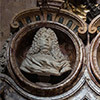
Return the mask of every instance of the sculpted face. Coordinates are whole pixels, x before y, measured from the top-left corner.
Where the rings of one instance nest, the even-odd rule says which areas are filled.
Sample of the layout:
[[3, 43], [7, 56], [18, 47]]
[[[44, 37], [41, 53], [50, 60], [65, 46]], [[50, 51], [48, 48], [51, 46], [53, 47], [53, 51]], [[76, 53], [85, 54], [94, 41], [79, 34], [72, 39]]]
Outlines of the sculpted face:
[[50, 38], [50, 35], [45, 32], [40, 36], [40, 49], [42, 46], [42, 50], [43, 48], [48, 49], [51, 47], [52, 42]]

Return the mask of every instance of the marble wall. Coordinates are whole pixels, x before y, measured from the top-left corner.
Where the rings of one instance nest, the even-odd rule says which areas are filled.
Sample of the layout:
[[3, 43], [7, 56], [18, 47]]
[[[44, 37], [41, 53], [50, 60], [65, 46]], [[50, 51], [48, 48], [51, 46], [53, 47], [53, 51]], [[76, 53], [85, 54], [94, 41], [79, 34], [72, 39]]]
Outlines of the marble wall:
[[9, 29], [10, 31], [10, 27], [9, 26], [11, 25], [9, 25], [12, 18], [15, 14], [23, 10], [31, 8], [35, 6], [36, 6], [36, 1], [38, 0], [0, 0], [0, 51], [1, 49], [1, 48], [4, 42], [8, 37], [10, 33]]

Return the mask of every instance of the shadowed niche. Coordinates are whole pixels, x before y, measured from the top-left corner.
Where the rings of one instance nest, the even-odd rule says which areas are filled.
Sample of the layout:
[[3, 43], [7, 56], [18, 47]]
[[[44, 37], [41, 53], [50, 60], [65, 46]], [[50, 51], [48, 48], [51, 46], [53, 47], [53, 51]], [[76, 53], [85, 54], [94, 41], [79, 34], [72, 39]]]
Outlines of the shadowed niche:
[[[62, 72], [64, 73], [60, 73], [60, 71], [58, 71], [59, 73], [57, 74], [56, 72], [56, 74], [52, 72], [49, 72], [49, 73], [43, 70], [43, 73], [40, 69], [41, 72], [37, 73], [39, 72], [36, 72], [40, 70], [34, 71], [33, 72], [30, 68], [28, 71], [23, 70], [23, 67], [21, 71], [26, 78], [32, 82], [37, 83], [35, 84], [46, 85], [56, 84], [62, 81], [67, 77], [68, 77], [71, 72], [73, 69], [75, 63], [76, 57], [76, 52], [75, 47], [73, 43], [70, 38], [66, 35], [67, 33], [66, 34], [62, 32], [52, 28], [53, 29], [49, 29], [49, 31], [51, 30], [52, 32], [51, 33], [55, 34], [56, 38], [57, 38], [57, 42], [59, 46], [59, 51], [60, 49], [61, 56], [63, 56], [61, 60], [65, 61], [65, 62], [65, 63], [63, 63], [62, 64], [62, 65], [61, 64], [61, 62], [56, 64], [56, 63], [54, 67], [58, 67], [56, 66], [57, 64], [61, 66], [58, 66], [60, 67], [63, 65], [64, 64], [66, 64], [66, 62], [67, 61], [69, 61], [69, 66], [68, 64], [69, 69], [65, 71]], [[19, 42], [17, 46], [16, 53], [17, 62], [21, 69], [21, 66], [22, 68], [24, 64], [23, 63], [27, 57], [28, 53], [29, 55], [30, 50], [32, 50], [32, 45], [34, 41], [34, 38], [38, 36], [35, 35], [38, 34], [39, 29], [38, 28], [34, 30], [32, 30], [25, 35]], [[58, 55], [57, 60], [59, 60], [59, 56]], [[45, 66], [41, 66], [42, 69]], [[46, 32], [48, 29], [45, 28]], [[40, 51], [41, 50], [37, 51], [39, 53]], [[51, 39], [50, 41], [52, 42]], [[56, 50], [55, 53], [57, 52]], [[33, 55], [34, 56], [36, 53]], [[51, 65], [50, 67], [52, 67]], [[51, 46], [52, 48], [52, 45]]]

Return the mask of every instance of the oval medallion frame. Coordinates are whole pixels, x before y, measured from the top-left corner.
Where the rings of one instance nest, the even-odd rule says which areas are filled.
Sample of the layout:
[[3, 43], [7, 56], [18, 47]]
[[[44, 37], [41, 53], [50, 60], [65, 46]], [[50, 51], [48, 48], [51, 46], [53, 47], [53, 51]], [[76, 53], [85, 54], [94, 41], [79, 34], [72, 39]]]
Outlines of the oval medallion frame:
[[[8, 69], [12, 77], [18, 85], [28, 92], [35, 95], [42, 96], [52, 96], [60, 94], [66, 91], [71, 88], [72, 84], [75, 85], [74, 82], [79, 74], [81, 70], [84, 58], [84, 47], [82, 42], [74, 32], [73, 32], [65, 26], [59, 23], [55, 22], [44, 22], [46, 21], [42, 22], [40, 21], [35, 23], [35, 22], [28, 25], [23, 28], [18, 32], [15, 35], [11, 42], [11, 44], [9, 52], [10, 56], [9, 54], [9, 64]], [[74, 68], [70, 75], [65, 79], [59, 83], [55, 84], [51, 86], [45, 87], [47, 86], [41, 87], [30, 81], [25, 77], [24, 76], [21, 72], [17, 63], [15, 55], [17, 45], [19, 40], [29, 32], [27, 31], [34, 30], [37, 28], [42, 28], [40, 27], [56, 28], [54, 29], [60, 30], [68, 36], [72, 41], [75, 47], [76, 51], [76, 59]]]
[[[98, 48], [100, 44], [100, 33], [98, 33], [96, 37], [92, 40], [91, 47], [90, 58], [91, 68], [92, 72], [91, 75], [93, 72], [94, 78], [95, 76], [94, 81], [96, 79], [99, 83], [100, 81], [100, 69], [98, 63], [98, 59], [97, 55], [98, 51]], [[99, 86], [100, 88], [100, 84], [97, 84], [97, 82], [94, 82]]]

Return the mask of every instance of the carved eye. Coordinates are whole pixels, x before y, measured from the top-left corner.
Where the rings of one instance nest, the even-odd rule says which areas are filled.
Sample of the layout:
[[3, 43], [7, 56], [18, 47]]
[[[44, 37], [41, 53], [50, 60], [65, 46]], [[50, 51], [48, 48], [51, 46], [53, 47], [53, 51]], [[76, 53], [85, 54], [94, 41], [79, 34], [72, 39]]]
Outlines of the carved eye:
[[47, 41], [50, 39], [46, 38]]

